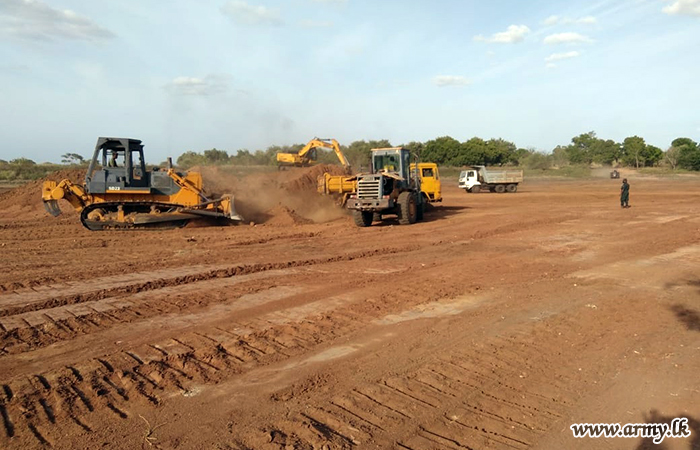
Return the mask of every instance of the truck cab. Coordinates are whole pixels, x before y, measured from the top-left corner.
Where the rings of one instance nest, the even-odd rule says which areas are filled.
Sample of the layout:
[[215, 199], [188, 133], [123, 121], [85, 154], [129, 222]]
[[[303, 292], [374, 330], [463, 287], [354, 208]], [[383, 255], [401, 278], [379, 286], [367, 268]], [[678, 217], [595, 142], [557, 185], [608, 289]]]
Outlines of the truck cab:
[[[442, 202], [441, 187], [441, 182], [438, 167], [436, 163], [422, 162], [418, 164], [418, 172], [421, 182], [421, 189], [425, 202], [433, 203], [434, 202]], [[415, 171], [416, 167], [415, 163], [412, 163], [410, 167], [411, 172]]]
[[476, 168], [471, 168], [461, 172], [459, 178], [459, 188], [464, 189], [470, 191], [475, 186], [480, 186], [479, 173]]

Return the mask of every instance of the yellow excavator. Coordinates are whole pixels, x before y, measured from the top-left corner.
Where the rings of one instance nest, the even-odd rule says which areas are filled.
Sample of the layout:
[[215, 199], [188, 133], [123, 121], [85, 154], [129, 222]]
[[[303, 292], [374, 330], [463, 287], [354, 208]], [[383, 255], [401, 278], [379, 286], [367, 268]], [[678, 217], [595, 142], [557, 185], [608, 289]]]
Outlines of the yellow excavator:
[[244, 220], [235, 212], [233, 196], [225, 195], [216, 199], [210, 199], [204, 194], [201, 174], [197, 172], [179, 173], [174, 170], [169, 160], [167, 169], [146, 170], [142, 141], [136, 139], [99, 137], [83, 185], [66, 179], [59, 182], [45, 181], [42, 187], [42, 200], [47, 211], [54, 216], [62, 214], [57, 200], [66, 199], [80, 215], [81, 223], [91, 231], [114, 229], [165, 229], [185, 226], [190, 220], [208, 217], [231, 221]]
[[312, 138], [298, 153], [277, 153], [276, 157], [279, 168], [286, 167], [308, 167], [317, 163], [317, 148], [328, 148], [333, 150], [347, 173], [350, 174], [351, 170], [349, 162], [343, 153], [338, 142], [334, 139], [330, 139]]

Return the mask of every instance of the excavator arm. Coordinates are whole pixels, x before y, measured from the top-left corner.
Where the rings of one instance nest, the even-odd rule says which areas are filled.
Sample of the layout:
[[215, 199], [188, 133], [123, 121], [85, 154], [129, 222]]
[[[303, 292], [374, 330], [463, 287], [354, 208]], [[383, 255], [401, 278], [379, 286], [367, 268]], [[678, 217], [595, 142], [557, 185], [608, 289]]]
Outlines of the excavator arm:
[[91, 203], [90, 197], [85, 190], [83, 186], [74, 183], [69, 180], [65, 179], [60, 182], [50, 181], [45, 181], [42, 186], [42, 198], [46, 210], [53, 216], [57, 216], [62, 213], [58, 204], [58, 199], [65, 199], [73, 206], [76, 211], [80, 212], [87, 205]]
[[309, 166], [316, 162], [310, 159], [310, 153], [313, 149], [322, 148], [332, 149], [345, 169], [347, 173], [350, 173], [351, 168], [349, 163], [342, 151], [338, 142], [334, 139], [325, 139], [315, 138], [310, 141], [297, 153], [277, 153], [277, 160], [280, 165]]

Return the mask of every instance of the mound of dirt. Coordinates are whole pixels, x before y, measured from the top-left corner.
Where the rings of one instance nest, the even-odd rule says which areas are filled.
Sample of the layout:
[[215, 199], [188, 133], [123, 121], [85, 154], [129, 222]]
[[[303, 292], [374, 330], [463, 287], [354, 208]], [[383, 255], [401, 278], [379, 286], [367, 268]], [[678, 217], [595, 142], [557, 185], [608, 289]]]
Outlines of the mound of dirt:
[[[41, 197], [41, 189], [44, 181], [54, 181], [59, 182], [64, 179], [68, 179], [74, 182], [83, 182], [85, 175], [85, 169], [71, 169], [69, 170], [63, 170], [52, 173], [41, 179], [32, 181], [3, 193], [0, 196], [0, 210], [9, 213], [17, 214], [20, 218], [23, 215], [44, 211], [43, 203]], [[74, 211], [70, 207], [67, 211]], [[65, 211], [67, 208], [61, 208]]]
[[270, 217], [265, 223], [267, 225], [289, 227], [289, 226], [309, 224], [314, 222], [312, 220], [302, 217], [294, 210], [280, 204], [265, 213]]
[[329, 173], [332, 175], [344, 175], [345, 173], [341, 167], [334, 165], [322, 165], [318, 165], [305, 170], [300, 176], [290, 181], [284, 182], [281, 187], [291, 192], [316, 191], [317, 185], [317, 179], [325, 173]]
[[219, 167], [199, 167], [191, 169], [201, 172], [205, 190], [212, 198], [227, 194], [233, 194], [236, 211], [248, 222], [281, 226], [291, 226], [306, 223], [321, 223], [331, 221], [344, 216], [344, 211], [335, 204], [332, 199], [321, 196], [316, 191], [318, 177], [327, 172], [337, 176], [345, 173], [341, 167], [333, 165], [319, 165], [307, 168], [294, 168], [289, 170], [255, 173], [240, 178], [227, 173]]

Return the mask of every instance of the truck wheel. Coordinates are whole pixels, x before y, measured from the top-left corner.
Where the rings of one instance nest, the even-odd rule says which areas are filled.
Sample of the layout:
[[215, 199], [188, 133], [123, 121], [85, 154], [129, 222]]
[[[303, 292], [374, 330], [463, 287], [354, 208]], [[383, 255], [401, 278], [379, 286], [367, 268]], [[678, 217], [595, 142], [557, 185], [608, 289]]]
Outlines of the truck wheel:
[[508, 193], [513, 193], [517, 192], [517, 185], [515, 184], [510, 184], [506, 186], [506, 189]]
[[473, 186], [470, 191], [472, 193], [479, 193], [481, 190], [480, 186], [476, 185], [478, 186]]
[[418, 207], [415, 194], [409, 191], [401, 192], [398, 198], [399, 210], [399, 223], [402, 225], [412, 224], [416, 222], [417, 218], [417, 211]]
[[353, 219], [356, 226], [361, 227], [367, 227], [371, 226], [373, 217], [373, 213], [371, 211], [367, 211], [353, 210]]
[[496, 185], [494, 189], [495, 192], [500, 194], [505, 192], [506, 191], [506, 187], [504, 185], [498, 184], [500, 185]]

